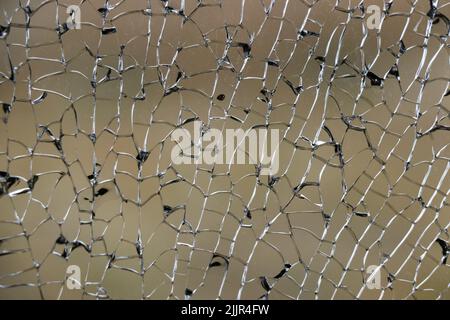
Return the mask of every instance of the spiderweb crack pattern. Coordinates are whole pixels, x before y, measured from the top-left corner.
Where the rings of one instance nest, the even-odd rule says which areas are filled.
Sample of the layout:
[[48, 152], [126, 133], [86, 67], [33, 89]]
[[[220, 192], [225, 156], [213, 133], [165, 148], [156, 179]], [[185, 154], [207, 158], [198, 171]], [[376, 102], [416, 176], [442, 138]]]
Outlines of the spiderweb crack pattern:
[[[60, 0], [10, 0], [1, 3], [0, 38], [0, 98], [2, 118], [0, 133], [0, 298], [169, 299], [449, 299], [449, 251], [450, 193], [449, 48], [449, 2], [440, 0], [283, 0], [176, 0]], [[194, 134], [196, 120], [202, 123], [200, 136], [212, 128], [280, 129], [279, 150], [280, 170], [276, 175], [261, 176], [260, 165], [203, 164], [177, 165], [171, 161], [173, 131], [181, 127]], [[81, 290], [69, 290], [66, 285], [69, 265], [80, 266]], [[374, 265], [381, 275], [381, 289], [368, 290], [366, 269]], [[368, 30], [369, 5], [381, 7], [380, 29]], [[81, 20], [79, 28], [73, 28], [77, 12], [78, 7]]]

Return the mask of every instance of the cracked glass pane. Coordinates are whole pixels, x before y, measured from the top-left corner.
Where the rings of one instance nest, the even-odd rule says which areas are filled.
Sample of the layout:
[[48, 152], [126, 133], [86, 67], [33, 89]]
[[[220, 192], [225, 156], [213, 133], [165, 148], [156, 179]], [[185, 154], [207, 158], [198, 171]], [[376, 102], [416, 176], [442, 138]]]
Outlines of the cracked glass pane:
[[[0, 298], [70, 299], [449, 299], [450, 151], [449, 1], [439, 0], [233, 0], [2, 0], [0, 10]], [[269, 144], [277, 147], [278, 171], [263, 175], [261, 162], [243, 154], [247, 162], [181, 163], [174, 161], [174, 149], [197, 160], [196, 151], [207, 152], [203, 136], [232, 129], [276, 131], [280, 135]], [[180, 128], [191, 137], [185, 150], [172, 137]]]

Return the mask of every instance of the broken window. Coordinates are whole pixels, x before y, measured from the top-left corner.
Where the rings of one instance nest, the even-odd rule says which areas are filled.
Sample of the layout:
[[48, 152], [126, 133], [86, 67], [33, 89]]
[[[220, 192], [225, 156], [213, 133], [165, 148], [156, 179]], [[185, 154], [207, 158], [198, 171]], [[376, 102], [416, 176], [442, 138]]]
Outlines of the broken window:
[[[14, 0], [1, 2], [0, 33], [0, 226], [0, 298], [197, 299], [449, 299], [449, 271], [448, 265], [450, 208], [448, 198], [450, 187], [449, 54], [449, 2], [438, 0], [379, 1], [345, 0], [225, 1], [203, 0], [85, 0]], [[174, 164], [170, 156], [176, 144], [170, 133], [181, 127], [195, 136], [195, 121], [201, 121], [200, 135], [212, 129], [279, 129], [279, 171], [274, 175], [261, 175], [259, 164]], [[73, 278], [73, 265], [79, 268], [79, 282], [67, 285]], [[380, 279], [375, 287], [367, 283]]]

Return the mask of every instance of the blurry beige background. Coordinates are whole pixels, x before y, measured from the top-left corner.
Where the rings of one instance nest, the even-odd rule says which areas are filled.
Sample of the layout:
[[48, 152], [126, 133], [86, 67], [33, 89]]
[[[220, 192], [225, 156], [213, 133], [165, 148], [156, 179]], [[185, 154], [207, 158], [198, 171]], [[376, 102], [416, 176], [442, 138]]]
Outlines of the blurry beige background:
[[[125, 299], [183, 299], [192, 290], [192, 299], [255, 299], [263, 296], [272, 299], [448, 299], [449, 269], [437, 238], [449, 243], [450, 134], [448, 89], [449, 78], [448, 29], [443, 18], [428, 22], [429, 0], [394, 1], [379, 33], [365, 27], [367, 17], [355, 1], [235, 1], [110, 0], [105, 11], [105, 1], [4, 1], [0, 3], [2, 28], [0, 43], [0, 100], [4, 105], [0, 127], [0, 171], [18, 179], [10, 187], [5, 176], [0, 181], [4, 193], [0, 197], [0, 298], [55, 299], [102, 298]], [[280, 131], [280, 171], [272, 182], [268, 176], [257, 177], [254, 165], [172, 165], [170, 156], [174, 145], [169, 136], [178, 126], [193, 131], [194, 117], [211, 128], [249, 128], [265, 124]], [[369, 290], [364, 286], [365, 270], [371, 265], [381, 265], [381, 289]], [[69, 291], [65, 284], [69, 264], [81, 267], [83, 289]], [[64, 30], [69, 5], [80, 6], [81, 29]], [[381, 88], [362, 75], [364, 65], [384, 81]], [[438, 0], [438, 12], [449, 17], [450, 5]], [[32, 191], [19, 194], [13, 192], [27, 187], [35, 181]], [[141, 150], [148, 152], [148, 158], [137, 165]], [[363, 1], [365, 8], [383, 1]], [[397, 65], [400, 79], [390, 70]]]

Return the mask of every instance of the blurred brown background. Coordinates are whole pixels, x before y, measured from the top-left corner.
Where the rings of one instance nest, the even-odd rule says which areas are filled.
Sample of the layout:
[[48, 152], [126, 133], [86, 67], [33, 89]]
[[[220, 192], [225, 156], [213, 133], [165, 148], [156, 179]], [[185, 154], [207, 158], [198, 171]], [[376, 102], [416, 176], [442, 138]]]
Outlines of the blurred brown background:
[[[1, 2], [1, 26], [11, 25], [0, 42], [0, 101], [5, 105], [0, 126], [0, 170], [18, 179], [0, 198], [0, 298], [57, 299], [98, 298], [152, 299], [185, 298], [186, 289], [193, 291], [192, 299], [256, 299], [266, 294], [265, 281], [270, 287], [269, 299], [402, 299], [448, 299], [449, 271], [438, 238], [448, 243], [450, 145], [449, 122], [449, 83], [448, 27], [443, 18], [429, 22], [430, 1], [394, 1], [379, 32], [365, 28], [366, 17], [358, 5], [361, 1], [144, 1], [109, 1], [106, 11], [104, 1], [6, 1]], [[171, 132], [179, 126], [193, 131], [193, 123], [181, 124], [196, 117], [212, 128], [250, 128], [261, 124], [280, 131], [280, 170], [271, 186], [268, 177], [256, 175], [254, 165], [171, 165]], [[365, 290], [364, 271], [369, 265], [382, 265], [382, 290]], [[67, 266], [81, 266], [83, 290], [68, 290], [65, 285]], [[64, 30], [67, 6], [79, 5], [82, 21], [80, 30]], [[362, 75], [365, 66], [379, 78], [385, 78], [381, 87]], [[449, 16], [450, 6], [444, 1], [437, 1], [438, 13]], [[13, 191], [26, 188], [37, 175], [32, 191], [17, 195]], [[147, 158], [138, 165], [139, 152], [149, 152]], [[287, 263], [290, 267], [286, 274], [276, 277]], [[365, 8], [383, 1], [363, 1]], [[295, 195], [293, 188], [306, 183]]]

